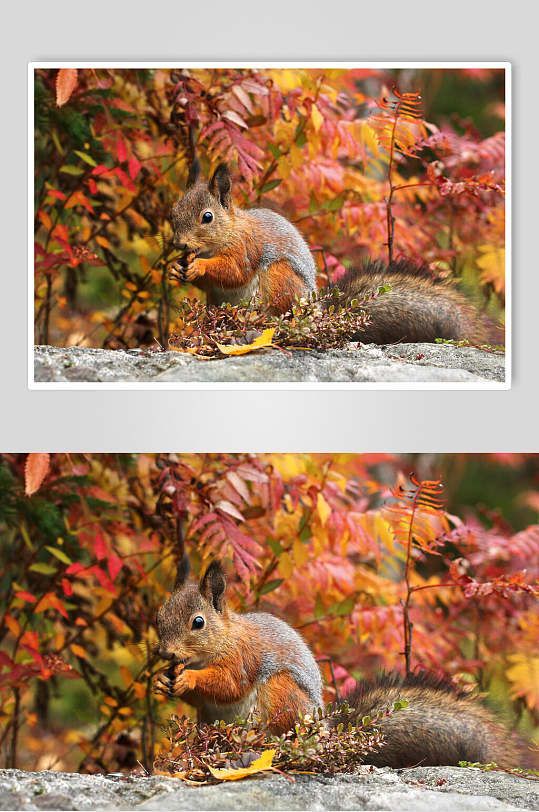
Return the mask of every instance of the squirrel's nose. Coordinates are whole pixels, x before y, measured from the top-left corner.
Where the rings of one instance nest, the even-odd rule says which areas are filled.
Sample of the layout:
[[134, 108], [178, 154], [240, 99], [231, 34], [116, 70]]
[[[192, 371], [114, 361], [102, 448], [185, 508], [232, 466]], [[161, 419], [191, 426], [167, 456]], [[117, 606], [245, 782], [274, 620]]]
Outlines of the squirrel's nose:
[[187, 243], [179, 239], [175, 238], [174, 243], [175, 247], [179, 249], [180, 251], [185, 252], [187, 251], [188, 247]]
[[158, 652], [161, 659], [171, 660], [174, 659], [175, 655], [171, 653], [166, 649], [162, 647], [160, 647], [159, 652]]

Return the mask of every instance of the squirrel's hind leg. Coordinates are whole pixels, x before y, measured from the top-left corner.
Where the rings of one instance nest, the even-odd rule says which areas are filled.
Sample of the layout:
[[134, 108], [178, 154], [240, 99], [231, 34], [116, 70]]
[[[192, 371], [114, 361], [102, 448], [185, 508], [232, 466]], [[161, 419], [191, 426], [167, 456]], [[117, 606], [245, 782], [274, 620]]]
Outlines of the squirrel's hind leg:
[[267, 723], [271, 733], [279, 735], [292, 729], [298, 718], [300, 713], [305, 714], [314, 712], [312, 703], [307, 695], [298, 685], [291, 675], [285, 672], [281, 672], [269, 678], [267, 682], [258, 689], [257, 708], [263, 722]]
[[274, 315], [279, 315], [289, 310], [295, 302], [297, 297], [304, 297], [308, 295], [309, 291], [305, 283], [295, 271], [287, 260], [282, 259], [272, 263], [265, 272], [260, 274], [260, 296], [264, 305], [268, 312]]

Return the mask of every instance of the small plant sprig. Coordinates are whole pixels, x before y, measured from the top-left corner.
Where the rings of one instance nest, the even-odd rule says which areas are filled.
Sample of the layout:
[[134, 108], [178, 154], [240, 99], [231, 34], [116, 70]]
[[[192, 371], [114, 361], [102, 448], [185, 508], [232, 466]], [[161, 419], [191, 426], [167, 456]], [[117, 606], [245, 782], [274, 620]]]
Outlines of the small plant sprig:
[[355, 710], [345, 703], [329, 706], [317, 714], [301, 716], [293, 729], [280, 736], [273, 735], [254, 717], [228, 724], [222, 721], [214, 725], [204, 724], [198, 725], [191, 719], [174, 715], [170, 718], [167, 734], [167, 744], [154, 763], [154, 770], [159, 774], [175, 776], [190, 782], [200, 783], [208, 780], [216, 769], [243, 769], [257, 759], [266, 749], [273, 752], [272, 768], [278, 771], [332, 774], [355, 771], [364, 763], [369, 763], [368, 754], [379, 750], [385, 742], [383, 734], [377, 729], [376, 724], [390, 715], [404, 709], [408, 703], [403, 699], [383, 709], [374, 717], [355, 718]]
[[458, 348], [465, 347], [469, 347], [469, 346], [496, 353], [505, 354], [505, 346], [498, 344], [485, 344], [477, 345], [471, 344], [468, 339], [460, 339], [462, 340], [452, 339], [436, 338], [434, 343], [440, 344], [444, 344], [457, 347]]
[[169, 341], [169, 348], [203, 357], [218, 357], [223, 355], [218, 345], [249, 345], [265, 330], [274, 329], [272, 345], [284, 349], [303, 349], [324, 350], [341, 348], [353, 340], [358, 340], [362, 330], [370, 321], [366, 306], [374, 299], [390, 290], [389, 285], [382, 285], [365, 300], [351, 299], [337, 287], [314, 293], [310, 298], [300, 299], [285, 315], [271, 316], [262, 310], [259, 301], [242, 302], [238, 305], [208, 306], [198, 300], [184, 299], [177, 307], [178, 316], [175, 329]]
[[494, 762], [484, 764], [477, 762], [459, 761], [459, 767], [468, 768], [476, 768], [486, 772], [493, 771], [504, 772], [511, 775], [515, 775], [530, 780], [539, 781], [539, 770], [531, 768], [523, 768], [517, 767], [509, 769], [500, 767]]

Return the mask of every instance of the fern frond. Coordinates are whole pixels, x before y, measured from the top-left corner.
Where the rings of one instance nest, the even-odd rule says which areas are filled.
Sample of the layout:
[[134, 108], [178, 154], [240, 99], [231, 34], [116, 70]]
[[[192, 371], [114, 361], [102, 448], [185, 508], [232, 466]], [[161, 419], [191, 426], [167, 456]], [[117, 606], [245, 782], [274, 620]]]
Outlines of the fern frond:
[[391, 524], [396, 540], [407, 549], [415, 545], [426, 551], [436, 554], [436, 542], [439, 537], [449, 531], [449, 523], [443, 509], [443, 486], [440, 480], [429, 480], [419, 481], [413, 472], [410, 476], [411, 487], [396, 486], [391, 492], [398, 504], [386, 506], [384, 510], [385, 517]]

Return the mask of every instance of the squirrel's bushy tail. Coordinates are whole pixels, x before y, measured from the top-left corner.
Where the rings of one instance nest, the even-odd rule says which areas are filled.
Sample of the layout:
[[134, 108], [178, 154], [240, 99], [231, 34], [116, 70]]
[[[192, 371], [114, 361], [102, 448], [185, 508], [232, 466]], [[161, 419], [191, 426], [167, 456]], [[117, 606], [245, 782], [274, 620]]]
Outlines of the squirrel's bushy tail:
[[378, 260], [369, 260], [361, 268], [349, 270], [337, 285], [349, 298], [366, 299], [382, 285], [390, 284], [391, 292], [379, 296], [365, 306], [372, 322], [354, 337], [363, 343], [385, 344], [399, 342], [432, 342], [437, 338], [461, 340], [468, 339], [471, 344], [504, 344], [504, 331], [481, 314], [450, 281], [434, 278], [426, 267], [415, 265], [407, 260], [400, 260], [388, 265]]
[[345, 699], [358, 715], [359, 719], [368, 716], [374, 717], [380, 711], [393, 706], [394, 702], [404, 698], [408, 700], [408, 708], [393, 713], [375, 724], [387, 741], [378, 752], [368, 754], [364, 760], [371, 765], [398, 768], [417, 766], [456, 765], [461, 761], [485, 764], [492, 762], [503, 768], [531, 767], [535, 757], [523, 740], [513, 735], [480, 701], [455, 690], [453, 686], [426, 673], [404, 677], [397, 673], [388, 673], [375, 679], [360, 682]]

